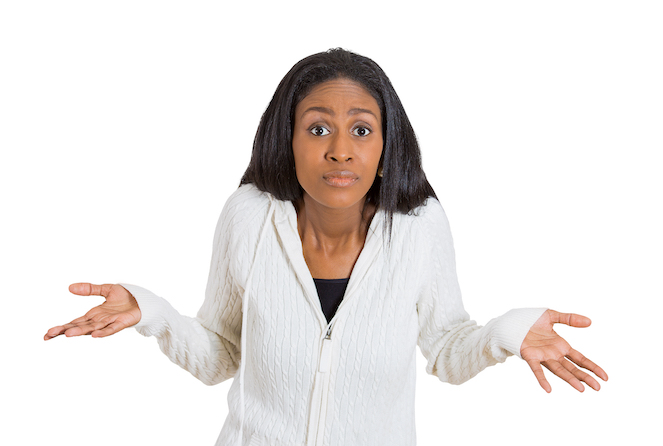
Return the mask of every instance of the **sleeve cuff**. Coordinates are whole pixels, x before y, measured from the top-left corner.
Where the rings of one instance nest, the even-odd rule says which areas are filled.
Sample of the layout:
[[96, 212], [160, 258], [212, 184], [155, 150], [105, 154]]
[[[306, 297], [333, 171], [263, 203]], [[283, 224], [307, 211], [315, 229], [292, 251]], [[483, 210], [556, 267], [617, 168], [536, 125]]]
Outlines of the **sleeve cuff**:
[[493, 334], [496, 344], [510, 353], [517, 356], [522, 359], [520, 352], [521, 345], [530, 329], [548, 308], [524, 308], [522, 309], [513, 309], [509, 311], [495, 320], [495, 326]]
[[162, 332], [165, 328], [168, 317], [170, 313], [175, 312], [174, 308], [164, 299], [156, 295], [150, 291], [141, 287], [135, 285], [120, 283], [120, 285], [126, 289], [133, 295], [137, 302], [141, 312], [141, 320], [134, 327], [140, 333], [146, 336], [155, 336]]

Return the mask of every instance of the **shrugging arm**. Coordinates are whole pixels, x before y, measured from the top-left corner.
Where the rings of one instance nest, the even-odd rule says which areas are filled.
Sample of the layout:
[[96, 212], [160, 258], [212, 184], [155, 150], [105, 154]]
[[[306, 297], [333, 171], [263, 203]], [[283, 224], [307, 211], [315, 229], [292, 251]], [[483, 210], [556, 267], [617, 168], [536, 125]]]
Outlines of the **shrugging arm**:
[[194, 318], [182, 316], [165, 300], [149, 291], [135, 285], [121, 284], [136, 298], [143, 318], [135, 327], [138, 332], [146, 336], [155, 336], [161, 349], [172, 361], [188, 371], [207, 385], [217, 384], [234, 376], [239, 367], [240, 357], [242, 314], [242, 279], [248, 269], [248, 255], [251, 251], [250, 240], [244, 232], [248, 220], [255, 214], [255, 208], [248, 212], [238, 212], [238, 208], [245, 208], [247, 204], [244, 196], [247, 188], [240, 188], [230, 198], [224, 207], [215, 230], [213, 252], [204, 303]]
[[[232, 307], [241, 307], [240, 299], [233, 299], [234, 305], [229, 298], [215, 300], [208, 294], [203, 305], [196, 318], [181, 315], [164, 299], [141, 287], [122, 283], [125, 288], [135, 297], [141, 310], [142, 319], [135, 327], [137, 331], [145, 336], [155, 336], [161, 349], [171, 361], [183, 368], [207, 385], [214, 385], [234, 376], [239, 364], [240, 357], [239, 329], [234, 326], [241, 327], [241, 309]], [[205, 307], [217, 309], [218, 313], [204, 311]], [[211, 320], [216, 316], [224, 317], [221, 321]], [[223, 312], [222, 308], [224, 299], [228, 304]]]
[[538, 320], [545, 310], [541, 308], [531, 309], [514, 309], [499, 317], [493, 319], [484, 326], [479, 326], [472, 320], [464, 309], [456, 273], [454, 249], [448, 222], [445, 213], [437, 200], [429, 199], [419, 220], [431, 250], [428, 254], [430, 260], [425, 266], [426, 270], [424, 276], [426, 280], [417, 303], [420, 330], [418, 344], [422, 352], [428, 361], [426, 371], [436, 376], [442, 381], [454, 384], [460, 384], [468, 380], [487, 367], [505, 361], [508, 356], [515, 355], [520, 356], [520, 347], [531, 326]]

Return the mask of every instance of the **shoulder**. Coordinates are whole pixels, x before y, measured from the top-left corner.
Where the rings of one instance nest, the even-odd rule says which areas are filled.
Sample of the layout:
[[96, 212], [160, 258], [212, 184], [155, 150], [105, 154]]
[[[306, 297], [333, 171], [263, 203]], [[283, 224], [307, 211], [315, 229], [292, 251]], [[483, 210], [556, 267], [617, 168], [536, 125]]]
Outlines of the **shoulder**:
[[408, 230], [430, 232], [435, 230], [435, 228], [448, 227], [448, 220], [445, 212], [439, 201], [433, 197], [428, 197], [424, 203], [413, 210], [406, 214], [394, 214], [394, 224], [399, 226], [399, 231]]
[[409, 243], [413, 243], [422, 247], [430, 249], [441, 244], [448, 245], [452, 244], [450, 228], [446, 213], [438, 200], [433, 197], [429, 197], [423, 204], [406, 214], [394, 214], [394, 222], [392, 235], [392, 239], [399, 239]]
[[215, 236], [215, 246], [224, 240], [239, 240], [247, 238], [251, 238], [254, 233], [257, 234], [264, 221], [271, 202], [274, 198], [270, 194], [261, 191], [251, 184], [239, 186], [227, 200], [222, 210], [216, 227]]
[[243, 283], [250, 268], [250, 263], [260, 236], [261, 229], [266, 222], [270, 206], [274, 199], [270, 194], [260, 191], [254, 185], [241, 185], [226, 201], [217, 224], [214, 237], [213, 263], [226, 264], [231, 276]]
[[224, 206], [221, 214], [221, 218], [230, 221], [235, 224], [245, 224], [255, 220], [260, 213], [266, 213], [273, 198], [268, 193], [261, 191], [252, 184], [246, 184], [239, 187], [227, 200]]

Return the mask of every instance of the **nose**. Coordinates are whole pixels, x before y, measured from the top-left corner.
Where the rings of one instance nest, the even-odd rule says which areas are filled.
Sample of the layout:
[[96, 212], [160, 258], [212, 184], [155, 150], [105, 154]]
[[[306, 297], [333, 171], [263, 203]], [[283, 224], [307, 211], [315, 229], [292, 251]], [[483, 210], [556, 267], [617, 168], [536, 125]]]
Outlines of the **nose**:
[[352, 140], [347, 136], [340, 134], [336, 134], [330, 141], [326, 155], [327, 160], [341, 163], [350, 161], [354, 158], [353, 152], [354, 152]]

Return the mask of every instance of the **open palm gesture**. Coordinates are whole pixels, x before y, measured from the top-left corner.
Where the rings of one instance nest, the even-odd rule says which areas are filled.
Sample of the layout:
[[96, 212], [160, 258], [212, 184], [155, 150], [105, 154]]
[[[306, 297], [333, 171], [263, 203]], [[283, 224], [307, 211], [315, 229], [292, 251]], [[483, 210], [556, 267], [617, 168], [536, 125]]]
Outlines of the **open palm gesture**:
[[83, 316], [74, 320], [67, 324], [53, 327], [45, 333], [44, 340], [48, 340], [63, 334], [67, 337], [85, 335], [90, 335], [94, 337], [105, 337], [116, 333], [139, 322], [141, 318], [141, 312], [135, 299], [123, 286], [110, 284], [96, 285], [88, 283], [76, 283], [69, 286], [69, 291], [75, 294], [84, 296], [95, 295], [102, 296], [107, 300], [102, 304], [93, 308]]
[[590, 371], [606, 382], [608, 377], [604, 370], [571, 347], [568, 342], [556, 333], [553, 329], [553, 324], [560, 323], [574, 327], [588, 327], [591, 323], [589, 318], [575, 314], [567, 313], [561, 313], [548, 309], [531, 328], [521, 346], [521, 357], [527, 362], [544, 390], [549, 393], [552, 389], [543, 372], [542, 365], [576, 389], [581, 392], [585, 390], [581, 380], [593, 389], [599, 391], [600, 385], [594, 377], [578, 368], [580, 367]]

